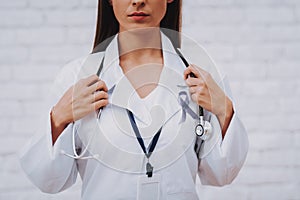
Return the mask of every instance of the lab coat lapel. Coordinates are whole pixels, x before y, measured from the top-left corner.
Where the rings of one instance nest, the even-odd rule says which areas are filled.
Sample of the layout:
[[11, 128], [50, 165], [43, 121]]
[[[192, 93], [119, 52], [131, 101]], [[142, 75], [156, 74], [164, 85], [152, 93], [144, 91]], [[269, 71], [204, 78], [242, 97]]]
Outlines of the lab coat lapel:
[[[104, 80], [108, 88], [113, 93], [109, 95], [109, 102], [112, 104], [129, 110], [146, 126], [150, 124], [153, 118], [162, 119], [161, 117], [151, 116], [150, 110], [143, 103], [128, 79], [123, 73], [119, 63], [119, 54], [117, 37], [116, 35], [108, 46], [104, 54], [103, 52], [89, 55], [81, 69], [78, 79], [97, 73], [102, 60], [104, 57], [103, 68], [99, 77]], [[185, 67], [176, 52], [171, 42], [168, 37], [161, 33], [163, 57], [164, 61], [164, 66], [160, 76], [158, 87], [155, 95], [160, 96], [152, 103], [155, 105], [159, 105], [164, 113], [157, 112], [158, 115], [163, 114], [165, 119], [161, 121], [161, 126], [168, 121], [173, 115], [179, 111], [181, 107], [178, 103], [178, 95], [180, 91], [184, 91], [189, 94], [188, 89], [183, 78], [183, 72]], [[171, 93], [171, 95], [167, 95], [166, 93]]]
[[[178, 103], [178, 95], [180, 91], [185, 90], [187, 94], [189, 94], [187, 86], [183, 78], [183, 72], [185, 67], [181, 60], [177, 54], [170, 40], [161, 32], [162, 46], [163, 56], [164, 62], [164, 66], [160, 76], [159, 82], [157, 87], [154, 91], [159, 97], [157, 101], [153, 102], [153, 105], [160, 105], [163, 109], [166, 115], [166, 119], [164, 123], [177, 112], [180, 110], [180, 106]], [[148, 124], [151, 120], [151, 116], [148, 109], [146, 107], [127, 78], [123, 74], [121, 79], [119, 79], [117, 83], [112, 96], [110, 99], [110, 103], [117, 106], [128, 109], [133, 112], [134, 115], [146, 124]], [[107, 56], [109, 56], [118, 52], [117, 43], [116, 39], [112, 41], [115, 44], [109, 45], [113, 48], [108, 48], [107, 52], [112, 52]], [[170, 93], [172, 95], [164, 95], [163, 92]], [[118, 64], [118, 62], [114, 64]], [[169, 98], [165, 98], [169, 96]]]
[[118, 82], [115, 86], [114, 90], [109, 100], [109, 102], [113, 105], [126, 109], [130, 110], [138, 119], [146, 124], [147, 124], [151, 121], [151, 117], [149, 113], [149, 111], [143, 103], [138, 96], [138, 95], [128, 79], [127, 79], [125, 75], [123, 75], [123, 76]]

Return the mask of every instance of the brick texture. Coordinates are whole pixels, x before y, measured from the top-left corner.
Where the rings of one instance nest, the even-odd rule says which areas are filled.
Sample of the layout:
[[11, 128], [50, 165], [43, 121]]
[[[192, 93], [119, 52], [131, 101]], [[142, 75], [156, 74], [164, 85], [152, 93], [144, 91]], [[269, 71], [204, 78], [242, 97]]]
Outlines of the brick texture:
[[[300, 200], [300, 153], [300, 82], [299, 78], [300, 72], [300, 1], [296, 0], [196, 0], [184, 0], [183, 5], [183, 32], [206, 48], [221, 69], [228, 74], [238, 110], [249, 134], [250, 147], [245, 166], [233, 184], [221, 188], [197, 185], [200, 199], [211, 200], [225, 199], [238, 200]], [[0, 0], [0, 164], [0, 200], [17, 200], [80, 199], [80, 179], [72, 188], [59, 194], [51, 195], [42, 193], [30, 183], [20, 168], [16, 153], [34, 133], [33, 129], [40, 116], [39, 112], [43, 106], [42, 102], [52, 81], [59, 70], [66, 62], [89, 53], [92, 47], [96, 18], [96, 0], [54, 0], [50, 1], [28, 0], [20, 0], [10, 1]]]

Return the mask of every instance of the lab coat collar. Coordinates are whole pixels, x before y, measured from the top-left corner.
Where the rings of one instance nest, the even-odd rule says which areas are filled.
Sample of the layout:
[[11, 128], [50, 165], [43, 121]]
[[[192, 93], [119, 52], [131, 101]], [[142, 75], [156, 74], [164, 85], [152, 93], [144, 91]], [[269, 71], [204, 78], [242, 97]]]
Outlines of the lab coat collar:
[[[100, 77], [104, 79], [109, 90], [114, 87], [115, 87], [109, 98], [109, 102], [113, 105], [128, 109], [145, 125], [150, 125], [153, 116], [150, 115], [150, 111], [135, 91], [133, 87], [123, 72], [119, 64], [119, 60], [118, 35], [116, 35], [107, 48], [105, 54], [103, 70]], [[164, 66], [160, 75], [158, 86], [155, 90], [150, 93], [155, 92], [162, 93], [162, 88], [166, 89], [173, 94], [173, 99], [166, 99], [161, 96], [160, 101], [155, 103], [158, 104], [164, 109], [166, 120], [180, 110], [180, 107], [177, 101], [177, 95], [182, 90], [186, 90], [187, 88], [178, 87], [178, 85], [185, 86], [185, 83], [183, 77], [183, 71], [185, 67], [174, 49], [173, 45], [166, 35], [161, 32], [161, 36]]]
[[[105, 52], [104, 57], [103, 69], [101, 73], [100, 78], [108, 76], [105, 81], [108, 88], [109, 89], [110, 89], [117, 84], [124, 75], [122, 70], [120, 66], [119, 59], [118, 35], [118, 33], [112, 40], [108, 46], [107, 47]], [[176, 71], [180, 74], [182, 74], [182, 70], [185, 68], [181, 61], [178, 64], [178, 58], [179, 58], [174, 48], [172, 43], [166, 35], [162, 32], [161, 33], [161, 38], [163, 54], [163, 59], [164, 67], [168, 67]]]

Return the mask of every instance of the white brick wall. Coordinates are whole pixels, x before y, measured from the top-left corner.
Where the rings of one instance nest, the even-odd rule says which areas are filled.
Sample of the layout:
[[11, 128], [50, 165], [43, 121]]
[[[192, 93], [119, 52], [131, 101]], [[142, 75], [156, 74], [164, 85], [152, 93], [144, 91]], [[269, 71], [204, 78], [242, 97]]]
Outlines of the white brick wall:
[[[205, 47], [220, 66], [228, 73], [238, 109], [249, 133], [250, 149], [246, 164], [238, 177], [232, 185], [220, 188], [205, 186], [199, 186], [199, 193], [202, 199], [213, 200], [223, 199], [244, 200], [265, 200], [269, 199], [284, 200], [300, 200], [300, 174], [300, 106], [300, 41], [300, 0], [196, 0], [184, 0], [184, 20], [183, 31]], [[80, 180], [74, 187], [60, 194], [54, 195], [43, 194], [30, 183], [21, 170], [15, 154], [25, 143], [32, 134], [33, 127], [39, 117], [39, 112], [42, 107], [42, 101], [52, 80], [64, 63], [79, 56], [86, 55], [91, 49], [93, 39], [96, 10], [96, 0], [54, 0], [50, 1], [30, 0], [16, 0], [12, 1], [0, 0], [0, 138], [0, 200], [18, 200], [29, 199], [33, 200], [54, 199], [79, 199], [80, 193]]]

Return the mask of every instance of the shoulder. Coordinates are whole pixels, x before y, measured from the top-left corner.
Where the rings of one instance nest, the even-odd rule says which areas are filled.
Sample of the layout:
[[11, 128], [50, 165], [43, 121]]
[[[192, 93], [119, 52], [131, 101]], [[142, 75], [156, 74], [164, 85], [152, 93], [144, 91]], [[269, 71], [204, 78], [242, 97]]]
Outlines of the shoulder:
[[64, 64], [59, 73], [59, 75], [62, 74], [70, 74], [68, 73], [76, 74], [78, 72], [85, 61], [87, 59], [88, 55], [84, 55], [86, 56], [82, 56], [71, 60]]
[[99, 52], [99, 53], [90, 54], [79, 57], [75, 59], [71, 60], [65, 64], [63, 66], [59, 72], [56, 78], [56, 80], [59, 79], [63, 80], [64, 79], [74, 79], [78, 77], [78, 75], [82, 69], [93, 56], [93, 58], [97, 57], [101, 57], [105, 54], [103, 52]]
[[184, 38], [182, 42], [182, 45], [181, 50], [186, 58], [189, 62], [190, 63], [194, 64], [204, 70], [208, 72], [212, 76], [214, 80], [218, 83], [222, 82], [226, 73], [223, 69], [223, 68], [218, 65], [213, 58], [206, 48], [201, 44], [193, 40]]

